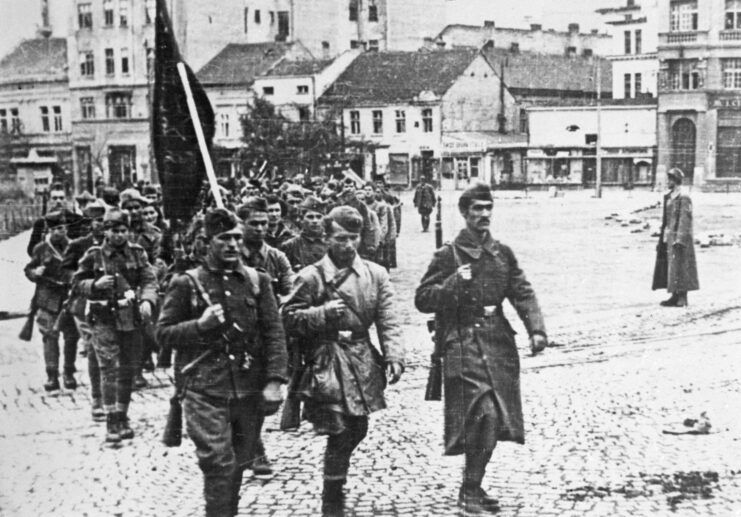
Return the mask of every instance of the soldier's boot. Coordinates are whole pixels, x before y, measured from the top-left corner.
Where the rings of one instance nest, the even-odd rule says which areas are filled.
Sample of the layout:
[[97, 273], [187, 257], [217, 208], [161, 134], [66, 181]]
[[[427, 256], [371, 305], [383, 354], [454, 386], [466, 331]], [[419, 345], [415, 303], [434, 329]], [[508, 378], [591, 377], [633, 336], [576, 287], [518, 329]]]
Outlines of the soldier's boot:
[[118, 433], [121, 439], [124, 440], [132, 439], [134, 436], [134, 432], [131, 428], [127, 414], [124, 412], [118, 412]]
[[324, 480], [324, 486], [322, 496], [322, 517], [342, 517], [344, 514], [344, 493], [343, 489], [345, 482], [344, 478], [340, 480]]
[[678, 292], [677, 294], [677, 298], [676, 302], [674, 306], [679, 307], [686, 307], [688, 304], [687, 296], [687, 292]]
[[93, 399], [91, 414], [94, 422], [100, 422], [106, 420], [106, 414], [103, 407], [102, 402], [100, 398]]
[[489, 496], [481, 487], [469, 487], [465, 485], [459, 490], [458, 505], [464, 512], [471, 514], [494, 513], [498, 512], [500, 509], [498, 500]]
[[75, 390], [78, 386], [77, 382], [72, 371], [64, 369], [63, 378], [63, 384], [66, 389]]
[[119, 433], [119, 413], [115, 412], [111, 412], [106, 415], [107, 420], [107, 424], [105, 441], [108, 443], [118, 443], [121, 441], [121, 437]]
[[678, 297], [676, 293], [672, 293], [671, 297], [664, 301], [660, 302], [660, 306], [669, 307], [676, 306], [677, 301]]
[[60, 390], [59, 375], [58, 371], [53, 369], [47, 369], [47, 382], [45, 382], [43, 386], [46, 392], [50, 392]]

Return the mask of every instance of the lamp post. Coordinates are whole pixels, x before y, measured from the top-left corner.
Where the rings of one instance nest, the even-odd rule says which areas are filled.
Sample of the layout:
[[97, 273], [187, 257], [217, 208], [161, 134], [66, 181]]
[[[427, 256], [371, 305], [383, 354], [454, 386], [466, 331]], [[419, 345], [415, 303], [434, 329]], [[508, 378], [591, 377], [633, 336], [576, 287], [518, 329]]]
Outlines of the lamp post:
[[597, 68], [596, 75], [597, 107], [596, 105], [597, 123], [596, 148], [596, 163], [595, 172], [596, 176], [595, 191], [595, 197], [600, 198], [602, 197], [602, 183], [601, 142], [601, 67], [598, 58], [595, 62]]

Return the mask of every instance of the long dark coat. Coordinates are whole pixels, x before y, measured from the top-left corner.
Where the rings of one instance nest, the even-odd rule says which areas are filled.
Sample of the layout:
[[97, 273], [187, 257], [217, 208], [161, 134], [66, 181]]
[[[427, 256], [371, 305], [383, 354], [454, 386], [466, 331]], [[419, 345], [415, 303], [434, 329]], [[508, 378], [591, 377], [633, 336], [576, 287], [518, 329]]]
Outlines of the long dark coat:
[[[535, 294], [510, 248], [494, 240], [490, 235], [481, 243], [467, 230], [463, 230], [452, 244], [445, 245], [437, 251], [416, 292], [415, 305], [422, 313], [436, 313], [436, 322], [438, 346], [442, 347], [444, 368], [445, 453], [449, 455], [462, 454], [465, 429], [470, 426], [482, 398], [491, 395], [497, 412], [497, 440], [524, 443], [524, 430], [519, 382], [519, 358], [514, 337], [514, 331], [502, 313], [501, 305], [506, 298], [515, 308], [530, 335], [537, 333], [545, 335], [545, 326]], [[458, 266], [471, 263], [473, 280], [469, 282], [460, 281], [455, 272]], [[485, 307], [496, 306], [492, 316], [485, 316]]]
[[686, 193], [680, 192], [678, 196], [664, 195], [664, 207], [662, 235], [660, 245], [666, 246], [667, 266], [666, 282], [662, 282], [663, 279], [656, 279], [653, 288], [666, 288], [669, 293], [685, 292], [699, 289], [699, 284], [693, 234], [693, 217], [692, 200]]

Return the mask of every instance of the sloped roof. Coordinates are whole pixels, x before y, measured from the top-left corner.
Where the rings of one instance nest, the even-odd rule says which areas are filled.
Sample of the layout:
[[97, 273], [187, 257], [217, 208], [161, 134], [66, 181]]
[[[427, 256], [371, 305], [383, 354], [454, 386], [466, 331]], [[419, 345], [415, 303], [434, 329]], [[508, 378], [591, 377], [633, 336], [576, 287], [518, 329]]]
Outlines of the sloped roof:
[[477, 49], [462, 49], [407, 52], [366, 52], [357, 57], [330, 88], [319, 99], [319, 104], [350, 103], [372, 103], [385, 104], [410, 101], [424, 92], [431, 92], [440, 97], [446, 92], [471, 63], [479, 53]]
[[262, 75], [286, 55], [292, 44], [281, 42], [269, 42], [267, 43], [241, 44], [228, 44], [196, 73], [198, 80], [205, 85], [250, 85], [256, 76]]
[[312, 75], [321, 71], [331, 64], [333, 60], [281, 60], [262, 75], [269, 76], [293, 76]]
[[20, 82], [65, 81], [67, 77], [67, 46], [65, 38], [36, 38], [22, 41], [16, 48], [0, 60], [0, 84]]
[[612, 72], [611, 63], [604, 58], [594, 57], [589, 58], [580, 56], [572, 57], [558, 55], [523, 52], [514, 53], [506, 49], [490, 48], [481, 50], [493, 67], [496, 73], [501, 75], [500, 65], [504, 64], [504, 84], [511, 90], [530, 90], [570, 92], [585, 92], [596, 93], [596, 74], [597, 66], [601, 67], [601, 79], [603, 96], [612, 92]]

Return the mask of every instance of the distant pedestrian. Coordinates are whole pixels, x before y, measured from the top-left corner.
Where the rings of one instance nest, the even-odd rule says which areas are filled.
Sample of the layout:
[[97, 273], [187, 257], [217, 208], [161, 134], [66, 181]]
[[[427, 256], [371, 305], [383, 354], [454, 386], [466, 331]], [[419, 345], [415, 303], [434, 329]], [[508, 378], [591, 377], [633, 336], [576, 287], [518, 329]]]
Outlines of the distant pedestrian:
[[496, 512], [499, 503], [487, 494], [481, 486], [485, 471], [498, 441], [525, 442], [519, 379], [519, 357], [512, 328], [503, 313], [502, 305], [506, 298], [514, 306], [530, 337], [530, 344], [533, 354], [542, 351], [547, 345], [544, 322], [536, 296], [510, 248], [494, 239], [489, 231], [493, 204], [490, 188], [484, 184], [477, 184], [466, 190], [459, 199], [459, 209], [467, 225], [453, 241], [437, 251], [416, 292], [415, 305], [422, 313], [435, 313], [437, 346], [443, 356], [444, 394], [444, 438], [446, 455], [465, 455], [463, 483], [459, 493], [458, 503], [466, 512], [475, 513]]
[[653, 290], [666, 288], [671, 297], [661, 302], [660, 306], [673, 307], [683, 307], [688, 305], [687, 292], [699, 289], [698, 273], [695, 255], [693, 233], [693, 218], [692, 201], [690, 197], [682, 188], [684, 174], [679, 168], [673, 168], [667, 173], [669, 190], [664, 196], [662, 226], [659, 243], [657, 247], [657, 258], [653, 286]]
[[430, 224], [430, 215], [436, 204], [436, 198], [434, 189], [431, 185], [427, 183], [427, 178], [422, 175], [420, 182], [415, 191], [413, 202], [421, 217], [422, 229], [423, 232], [427, 232]]

